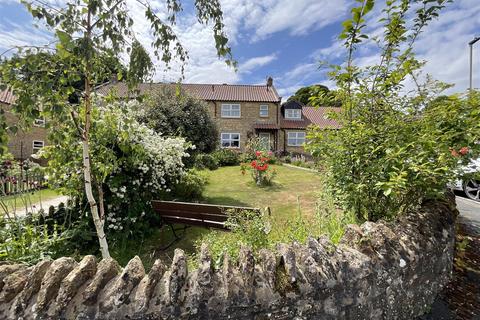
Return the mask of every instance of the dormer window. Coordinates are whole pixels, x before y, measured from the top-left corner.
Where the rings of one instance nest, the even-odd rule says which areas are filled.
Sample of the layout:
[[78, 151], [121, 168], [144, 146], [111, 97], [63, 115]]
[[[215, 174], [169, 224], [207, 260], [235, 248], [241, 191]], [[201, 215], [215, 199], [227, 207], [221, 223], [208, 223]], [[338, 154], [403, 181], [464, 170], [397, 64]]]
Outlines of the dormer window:
[[38, 118], [34, 120], [34, 126], [41, 127], [45, 127], [45, 118]]
[[301, 118], [301, 109], [285, 109], [285, 119], [296, 120], [300, 120]]

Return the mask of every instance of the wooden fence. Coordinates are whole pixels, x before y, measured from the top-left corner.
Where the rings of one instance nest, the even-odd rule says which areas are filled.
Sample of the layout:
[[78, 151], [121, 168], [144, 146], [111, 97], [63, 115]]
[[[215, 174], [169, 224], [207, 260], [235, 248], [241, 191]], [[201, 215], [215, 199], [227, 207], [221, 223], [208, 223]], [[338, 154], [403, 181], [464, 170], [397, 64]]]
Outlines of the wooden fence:
[[43, 174], [29, 174], [24, 172], [23, 175], [17, 175], [4, 177], [0, 177], [0, 196], [19, 194], [37, 190], [41, 189], [45, 187], [45, 180]]

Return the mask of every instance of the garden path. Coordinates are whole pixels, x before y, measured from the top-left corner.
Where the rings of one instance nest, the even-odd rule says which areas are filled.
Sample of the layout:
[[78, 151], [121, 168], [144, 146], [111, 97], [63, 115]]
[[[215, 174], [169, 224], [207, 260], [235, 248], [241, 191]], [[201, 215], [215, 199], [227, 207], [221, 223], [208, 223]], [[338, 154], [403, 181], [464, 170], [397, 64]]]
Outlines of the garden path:
[[69, 198], [68, 196], [58, 196], [58, 197], [51, 199], [32, 204], [27, 207], [20, 207], [15, 210], [15, 212], [11, 212], [11, 214], [15, 214], [18, 217], [24, 217], [29, 212], [33, 214], [35, 214], [42, 210], [48, 211], [49, 207], [52, 206], [57, 207], [61, 202], [66, 203]]

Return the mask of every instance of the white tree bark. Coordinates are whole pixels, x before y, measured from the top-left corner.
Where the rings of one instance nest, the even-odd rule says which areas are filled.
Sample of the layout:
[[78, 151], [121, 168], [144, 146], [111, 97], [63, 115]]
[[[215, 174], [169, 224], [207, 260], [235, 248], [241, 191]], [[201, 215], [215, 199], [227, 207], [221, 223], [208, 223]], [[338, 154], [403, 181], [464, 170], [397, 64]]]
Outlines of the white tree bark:
[[88, 140], [82, 138], [83, 151], [83, 155], [84, 177], [86, 196], [90, 206], [92, 216], [95, 226], [99, 242], [101, 252], [104, 259], [110, 257], [107, 240], [104, 231], [104, 222], [99, 216], [97, 203], [94, 197], [92, 189], [92, 185], [90, 165], [89, 151], [89, 147]]

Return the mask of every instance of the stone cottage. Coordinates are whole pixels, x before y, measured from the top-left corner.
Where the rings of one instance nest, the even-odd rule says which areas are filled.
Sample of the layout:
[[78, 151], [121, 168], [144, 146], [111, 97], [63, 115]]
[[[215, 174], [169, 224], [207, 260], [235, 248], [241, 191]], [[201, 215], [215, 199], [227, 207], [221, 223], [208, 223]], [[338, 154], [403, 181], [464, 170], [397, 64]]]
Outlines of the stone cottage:
[[[19, 129], [16, 133], [9, 133], [8, 149], [15, 159], [23, 161], [30, 158], [32, 154], [34, 154], [47, 144], [47, 130], [45, 127], [46, 122], [44, 118], [34, 119], [34, 122], [31, 128], [27, 130], [23, 130]], [[7, 125], [13, 125], [18, 123], [19, 119], [10, 111], [15, 100], [15, 98], [11, 91], [7, 90], [0, 91], [0, 107], [5, 113]]]
[[[339, 129], [338, 123], [333, 120], [328, 119], [327, 114], [330, 110], [339, 111], [339, 108], [315, 108], [293, 101], [281, 105], [281, 98], [274, 87], [272, 78], [268, 78], [266, 85], [239, 85], [217, 84], [185, 84], [145, 83], [138, 86], [134, 91], [136, 96], [146, 95], [150, 91], [160, 90], [162, 87], [169, 86], [173, 87], [180, 86], [181, 91], [208, 103], [210, 113], [217, 123], [219, 130], [219, 135], [218, 139], [220, 147], [243, 151], [247, 142], [250, 137], [257, 136], [262, 140], [267, 148], [273, 151], [295, 153], [305, 153], [303, 146], [305, 142], [306, 128], [310, 125], [317, 125], [323, 128]], [[134, 97], [125, 83], [109, 83], [98, 88], [97, 93], [104, 95], [114, 92], [118, 96], [124, 98]]]

